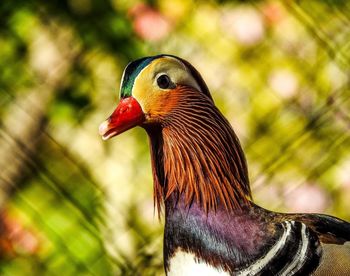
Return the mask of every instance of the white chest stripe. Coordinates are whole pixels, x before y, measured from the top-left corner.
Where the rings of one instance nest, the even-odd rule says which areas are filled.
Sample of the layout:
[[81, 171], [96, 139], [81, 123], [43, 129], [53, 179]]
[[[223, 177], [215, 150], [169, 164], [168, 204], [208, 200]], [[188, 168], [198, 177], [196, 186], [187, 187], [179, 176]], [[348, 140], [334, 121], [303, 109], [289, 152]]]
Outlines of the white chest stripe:
[[286, 221], [287, 228], [285, 229], [283, 234], [281, 237], [269, 251], [264, 257], [258, 260], [245, 269], [238, 272], [237, 271], [237, 275], [241, 276], [254, 275], [260, 271], [275, 257], [277, 253], [285, 244], [287, 239], [290, 234], [291, 228], [290, 222]]
[[196, 260], [195, 255], [193, 254], [181, 251], [177, 251], [174, 256], [170, 259], [168, 276], [229, 276], [228, 273], [216, 268], [209, 265], [207, 263]]
[[296, 253], [294, 258], [292, 262], [290, 263], [286, 269], [281, 275], [282, 276], [290, 275], [299, 270], [302, 266], [304, 264], [309, 241], [306, 234], [306, 227], [304, 223], [302, 223], [301, 230], [301, 235], [302, 237], [301, 244], [299, 244], [298, 252]]

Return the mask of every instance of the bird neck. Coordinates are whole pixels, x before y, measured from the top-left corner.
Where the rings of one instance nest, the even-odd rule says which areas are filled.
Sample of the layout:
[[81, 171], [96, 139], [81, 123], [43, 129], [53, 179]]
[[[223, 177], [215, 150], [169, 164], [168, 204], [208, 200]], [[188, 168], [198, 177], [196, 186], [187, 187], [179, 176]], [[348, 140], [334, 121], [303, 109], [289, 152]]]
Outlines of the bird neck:
[[179, 201], [183, 201], [185, 207], [190, 207], [193, 202], [197, 203], [204, 212], [215, 211], [218, 207], [222, 207], [228, 211], [233, 211], [250, 202], [251, 195], [245, 158], [238, 139], [229, 123], [215, 106], [213, 100], [208, 96], [183, 87], [182, 95], [187, 95], [178, 100], [177, 106], [159, 124], [149, 125], [145, 127], [150, 138], [151, 155], [154, 183], [154, 195], [155, 203], [160, 211], [164, 201], [168, 200], [171, 196], [175, 196]]
[[266, 223], [261, 219], [263, 210], [253, 205], [251, 206], [243, 205], [241, 209], [236, 209], [231, 212], [227, 212], [223, 206], [218, 206], [215, 211], [205, 212], [199, 204], [194, 202], [189, 209], [185, 204], [185, 200], [181, 199], [184, 195], [179, 198], [173, 194], [165, 201], [165, 221], [164, 244], [164, 264], [167, 271], [172, 270], [173, 260], [178, 255], [188, 254], [193, 257], [199, 262], [203, 262], [220, 270], [229, 271], [233, 274], [233, 268], [240, 268], [244, 267], [254, 259], [263, 254], [263, 249], [267, 242], [273, 244]]

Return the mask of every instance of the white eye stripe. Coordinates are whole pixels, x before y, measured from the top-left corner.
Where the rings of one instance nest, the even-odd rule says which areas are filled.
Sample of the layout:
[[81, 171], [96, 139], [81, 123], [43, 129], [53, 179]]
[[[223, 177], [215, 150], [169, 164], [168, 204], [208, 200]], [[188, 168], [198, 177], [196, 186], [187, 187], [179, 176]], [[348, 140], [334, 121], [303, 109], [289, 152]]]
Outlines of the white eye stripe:
[[154, 79], [156, 79], [163, 75], [165, 75], [169, 77], [170, 79], [170, 76], [165, 72], [160, 72], [156, 74]]
[[171, 62], [171, 64], [167, 63], [163, 63], [161, 67], [158, 67], [158, 68], [154, 73], [155, 78], [154, 79], [156, 85], [156, 80], [159, 75], [164, 74], [168, 75], [171, 81], [174, 85], [174, 86], [179, 85], [186, 85], [194, 88], [199, 91], [201, 91], [201, 89], [199, 85], [189, 69], [186, 66], [183, 62], [173, 57], [167, 55], [166, 59], [171, 60], [176, 62]]

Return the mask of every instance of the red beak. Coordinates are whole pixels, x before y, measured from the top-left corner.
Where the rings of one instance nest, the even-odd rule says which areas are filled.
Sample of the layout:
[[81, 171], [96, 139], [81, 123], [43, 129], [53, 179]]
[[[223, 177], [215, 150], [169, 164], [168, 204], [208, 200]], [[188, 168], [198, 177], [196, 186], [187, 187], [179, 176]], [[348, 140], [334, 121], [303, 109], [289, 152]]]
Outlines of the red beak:
[[103, 140], [108, 140], [108, 139], [125, 131], [142, 123], [145, 119], [145, 117], [141, 107], [137, 100], [131, 96], [126, 98], [121, 99], [117, 107], [110, 117], [100, 125], [99, 129], [99, 133], [102, 137]]

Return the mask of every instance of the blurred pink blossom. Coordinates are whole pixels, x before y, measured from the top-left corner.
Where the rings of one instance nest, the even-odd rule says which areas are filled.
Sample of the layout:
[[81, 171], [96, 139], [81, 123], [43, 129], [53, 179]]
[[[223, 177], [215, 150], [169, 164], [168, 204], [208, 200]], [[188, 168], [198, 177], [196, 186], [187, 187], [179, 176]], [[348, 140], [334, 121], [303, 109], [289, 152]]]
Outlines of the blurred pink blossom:
[[268, 81], [271, 88], [278, 94], [282, 97], [285, 98], [289, 98], [293, 97], [296, 93], [299, 85], [298, 81], [295, 75], [291, 72], [287, 70], [280, 69], [280, 70], [273, 71], [270, 75]]
[[253, 8], [249, 7], [240, 7], [225, 11], [222, 18], [222, 24], [225, 31], [226, 32], [237, 40], [241, 44], [248, 46], [254, 45], [258, 43], [263, 39], [265, 32], [265, 28], [263, 18], [259, 12]]
[[30, 230], [25, 228], [19, 220], [15, 218], [9, 216], [5, 210], [0, 215], [0, 255], [3, 254], [7, 255], [8, 257], [12, 257], [18, 254], [35, 254], [39, 248], [39, 241], [37, 236]]
[[320, 187], [314, 184], [306, 184], [299, 186], [295, 189], [290, 191], [287, 191], [285, 197], [285, 203], [289, 210], [293, 212], [316, 213], [323, 213], [328, 206], [330, 201], [325, 191]]
[[336, 172], [336, 176], [342, 187], [348, 190], [350, 190], [350, 159], [347, 159], [343, 164], [339, 166]]
[[279, 23], [285, 17], [285, 13], [283, 8], [281, 4], [277, 2], [269, 2], [262, 7], [262, 11], [265, 17], [266, 22], [271, 25]]
[[134, 31], [143, 39], [150, 41], [157, 41], [163, 38], [168, 35], [171, 29], [171, 25], [169, 20], [158, 11], [147, 5], [143, 3], [138, 3], [129, 10], [129, 14], [132, 20], [133, 24]]

